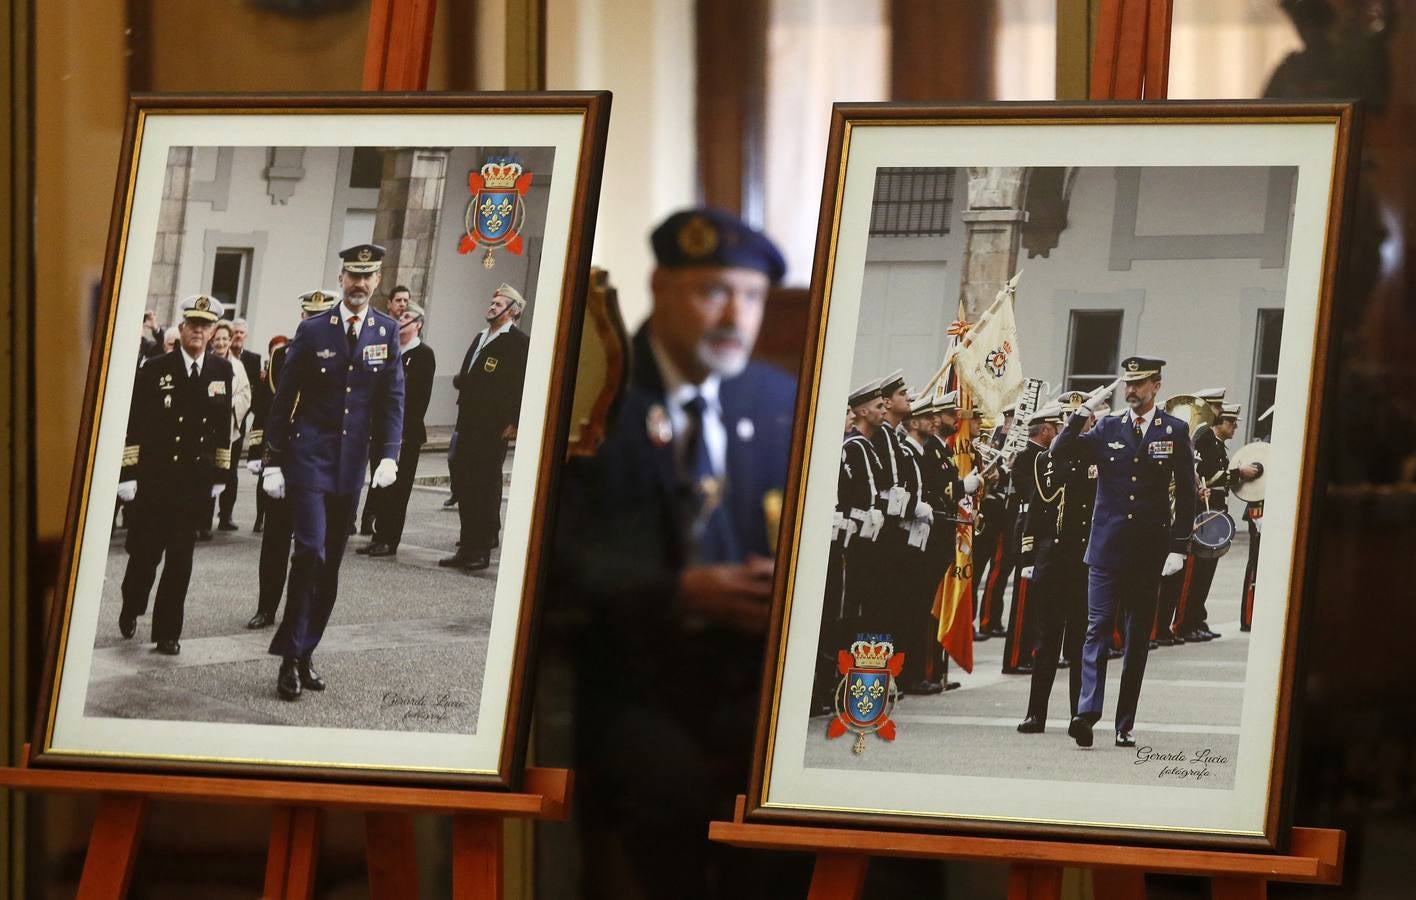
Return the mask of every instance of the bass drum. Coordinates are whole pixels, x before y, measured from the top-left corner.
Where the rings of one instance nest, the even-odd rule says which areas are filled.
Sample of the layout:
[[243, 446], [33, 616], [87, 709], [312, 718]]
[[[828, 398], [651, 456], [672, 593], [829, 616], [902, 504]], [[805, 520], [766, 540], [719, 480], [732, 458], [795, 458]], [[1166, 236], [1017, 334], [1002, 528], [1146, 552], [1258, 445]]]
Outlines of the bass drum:
[[1227, 511], [1219, 510], [1205, 510], [1197, 515], [1193, 526], [1191, 542], [1191, 552], [1194, 556], [1202, 558], [1217, 558], [1223, 556], [1229, 550], [1236, 532], [1236, 524]]

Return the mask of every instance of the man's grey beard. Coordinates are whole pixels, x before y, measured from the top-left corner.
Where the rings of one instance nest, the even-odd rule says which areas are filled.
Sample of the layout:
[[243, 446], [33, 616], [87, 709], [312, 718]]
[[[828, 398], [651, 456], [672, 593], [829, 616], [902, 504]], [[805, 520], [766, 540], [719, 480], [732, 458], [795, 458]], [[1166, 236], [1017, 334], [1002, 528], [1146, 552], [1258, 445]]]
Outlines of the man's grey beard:
[[736, 350], [725, 353], [715, 352], [700, 346], [699, 355], [700, 362], [713, 373], [722, 378], [731, 378], [741, 374], [750, 360], [750, 353], [744, 350]]
[[343, 300], [351, 309], [358, 310], [368, 303], [369, 299], [369, 294], [365, 293], [356, 300], [356, 295], [346, 291]]

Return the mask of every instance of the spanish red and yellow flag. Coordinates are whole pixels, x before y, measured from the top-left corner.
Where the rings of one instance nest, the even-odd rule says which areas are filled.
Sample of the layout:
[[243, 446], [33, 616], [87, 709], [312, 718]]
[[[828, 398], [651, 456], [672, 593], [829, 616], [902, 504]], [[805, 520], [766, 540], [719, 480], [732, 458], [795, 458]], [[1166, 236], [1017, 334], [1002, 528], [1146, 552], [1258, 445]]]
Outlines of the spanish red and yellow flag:
[[[938, 621], [937, 638], [948, 656], [967, 672], [972, 672], [973, 665], [972, 552], [974, 505], [972, 498], [963, 498], [952, 513], [960, 520], [955, 527], [954, 558], [936, 592], [932, 613]], [[942, 381], [945, 391], [958, 389], [960, 406], [959, 427], [953, 438], [954, 458], [961, 478], [972, 470], [973, 460], [970, 450], [972, 434], [972, 400], [964, 386], [959, 383], [954, 370], [952, 366]], [[957, 336], [968, 327], [956, 322], [949, 332]]]

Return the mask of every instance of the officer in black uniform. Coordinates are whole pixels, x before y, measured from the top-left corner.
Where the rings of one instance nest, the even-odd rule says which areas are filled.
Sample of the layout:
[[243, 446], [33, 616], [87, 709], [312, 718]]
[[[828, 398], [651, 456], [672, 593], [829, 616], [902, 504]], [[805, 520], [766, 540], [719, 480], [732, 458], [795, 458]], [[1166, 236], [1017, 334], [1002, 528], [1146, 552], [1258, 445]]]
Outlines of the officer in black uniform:
[[[1027, 711], [1017, 730], [1026, 734], [1043, 732], [1058, 663], [1059, 648], [1068, 664], [1070, 715], [1076, 715], [1082, 682], [1081, 654], [1087, 623], [1087, 566], [1083, 558], [1090, 533], [1098, 467], [1074, 459], [1058, 460], [1050, 449], [1035, 456], [1037, 492], [1029, 508], [1025, 524], [1021, 576], [1030, 580], [1030, 598], [1039, 633]], [[1046, 418], [1078, 415], [1095, 420], [1091, 413], [1080, 406], [1085, 396], [1079, 393], [1064, 395], [1069, 407], [1053, 404], [1038, 412]]]
[[959, 688], [961, 683], [948, 680], [948, 657], [938, 642], [938, 621], [932, 614], [934, 597], [947, 571], [955, 563], [959, 502], [983, 485], [984, 479], [975, 471], [960, 478], [954, 453], [945, 441], [957, 432], [959, 412], [958, 390], [942, 395], [935, 395], [921, 401], [931, 418], [929, 432], [924, 438], [923, 494], [933, 513], [933, 523], [929, 543], [929, 557], [926, 565], [924, 621], [927, 631], [925, 679], [947, 691]]
[[179, 654], [185, 600], [190, 578], [196, 533], [204, 518], [209, 521], [211, 500], [220, 495], [231, 466], [230, 433], [233, 370], [229, 361], [207, 355], [206, 348], [215, 324], [222, 317], [222, 304], [214, 298], [199, 294], [182, 301], [178, 348], [150, 360], [136, 372], [117, 496], [131, 505], [125, 547], [130, 556], [123, 580], [119, 631], [125, 639], [134, 636], [138, 617], [146, 613], [158, 565], [164, 563], [157, 589], [151, 635], [158, 652], [169, 655]]
[[[975, 562], [973, 575], [974, 601], [978, 620], [974, 639], [980, 641], [1007, 634], [1004, 625], [1004, 599], [1010, 576], [1016, 568], [1016, 548], [1013, 538], [1016, 532], [1017, 501], [1010, 489], [1010, 481], [1006, 472], [997, 469], [996, 477], [990, 478], [986, 492], [980, 501], [978, 523], [974, 532], [973, 555]], [[988, 442], [994, 450], [1001, 450], [1012, 426], [1016, 403], [1010, 403], [1001, 410], [1002, 422], [994, 428]]]
[[[1013, 544], [1017, 548], [1014, 559], [1031, 552], [1031, 541], [1022, 533], [1030, 507], [1037, 491], [1037, 476], [1036, 457], [1046, 449], [1058, 432], [1059, 412], [1054, 410], [1045, 415], [1040, 408], [1028, 421], [1029, 442], [1018, 452], [1008, 470], [1015, 504]], [[1032, 672], [1034, 651], [1037, 641], [1037, 629], [1029, 605], [1031, 585], [1029, 579], [1022, 577], [1020, 567], [1014, 578], [1013, 600], [1010, 610], [1002, 662], [1002, 673], [1007, 674], [1026, 674]]]
[[[293, 537], [293, 526], [287, 498], [271, 498], [263, 488], [265, 466], [266, 462], [264, 432], [269, 411], [285, 361], [288, 345], [283, 343], [271, 350], [269, 362], [260, 381], [253, 386], [253, 407], [255, 411], [248, 454], [248, 470], [258, 476], [257, 493], [259, 498], [264, 498], [267, 520], [263, 525], [258, 577], [258, 609], [245, 626], [249, 629], [260, 629], [274, 624], [281, 597], [285, 589]], [[336, 291], [314, 290], [299, 295], [300, 320], [328, 311], [339, 299]]]
[[392, 486], [376, 491], [370, 490], [366, 503], [375, 507], [372, 542], [357, 551], [373, 558], [394, 556], [401, 539], [423, 444], [428, 440], [424, 421], [430, 400], [436, 366], [435, 353], [421, 338], [426, 315], [420, 305], [406, 298], [406, 288], [403, 293], [395, 292], [395, 297], [402, 296], [400, 319], [400, 360], [404, 368], [405, 384], [405, 407], [403, 423], [403, 441], [398, 460], [398, 477]]

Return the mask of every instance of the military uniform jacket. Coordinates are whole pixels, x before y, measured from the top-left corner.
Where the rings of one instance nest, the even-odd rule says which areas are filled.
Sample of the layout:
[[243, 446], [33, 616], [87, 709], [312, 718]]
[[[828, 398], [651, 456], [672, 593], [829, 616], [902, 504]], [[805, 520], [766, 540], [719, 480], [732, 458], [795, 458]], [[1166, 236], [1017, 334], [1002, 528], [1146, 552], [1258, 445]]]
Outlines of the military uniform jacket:
[[283, 365], [288, 344], [282, 344], [274, 349], [268, 362], [256, 378], [252, 380], [252, 420], [249, 435], [247, 456], [249, 460], [264, 460], [265, 443], [264, 432], [275, 393], [278, 376]]
[[212, 484], [224, 483], [231, 464], [230, 440], [232, 373], [231, 362], [208, 355], [203, 359], [198, 377], [192, 378], [180, 348], [150, 360], [137, 371], [133, 390], [120, 481], [138, 481], [140, 499], [174, 494], [184, 488], [209, 488]]
[[957, 517], [957, 504], [964, 496], [963, 487], [953, 455], [942, 438], [931, 433], [925, 441], [921, 466], [924, 499], [934, 511], [936, 518], [943, 516], [952, 520]]
[[505, 428], [518, 424], [529, 348], [529, 336], [513, 324], [506, 332], [491, 339], [481, 351], [475, 342], [469, 349], [458, 372], [453, 378], [453, 386], [458, 392], [458, 410], [457, 427], [460, 434], [470, 428], [480, 433], [500, 434]]
[[884, 421], [873, 433], [870, 440], [881, 461], [884, 477], [876, 486], [883, 500], [892, 487], [901, 487], [904, 491], [904, 505], [899, 517], [907, 519], [913, 516], [915, 506], [921, 497], [918, 471], [902, 446], [903, 442], [896, 431], [894, 425]]
[[1201, 483], [1209, 488], [1210, 492], [1206, 507], [1212, 510], [1226, 510], [1231, 475], [1227, 450], [1224, 443], [1214, 432], [1212, 428], [1206, 428], [1194, 437], [1194, 445], [1197, 475]]
[[1026, 515], [1037, 492], [1037, 480], [1038, 470], [1035, 464], [1036, 457], [1046, 449], [1030, 439], [1027, 444], [1018, 452], [1009, 472], [1013, 493], [1010, 500], [1016, 515], [1021, 517]]
[[352, 353], [341, 318], [342, 302], [330, 311], [314, 315], [301, 322], [287, 350], [264, 431], [269, 465], [280, 467], [288, 486], [340, 494], [354, 494], [362, 489], [369, 459], [396, 459], [401, 445], [404, 401], [403, 367], [399, 364], [398, 327], [391, 317], [369, 308]]
[[427, 441], [425, 418], [431, 395], [436, 365], [435, 353], [426, 342], [421, 342], [416, 346], [404, 352], [399, 356], [404, 370], [405, 394], [405, 405], [403, 421], [403, 443], [406, 447], [419, 448]]
[[[1196, 495], [1195, 466], [1188, 425], [1182, 420], [1157, 408], [1145, 434], [1136, 439], [1129, 412], [1105, 416], [1089, 432], [1081, 433], [1086, 417], [1074, 415], [1053, 444], [1054, 456], [1098, 465], [1099, 478], [1095, 511], [1085, 561], [1091, 566], [1118, 567], [1131, 559], [1164, 554], [1167, 548], [1172, 552], [1186, 553], [1195, 515]], [[1174, 489], [1174, 516], [1171, 511], [1171, 485]]]
[[888, 477], [873, 444], [855, 427], [845, 437], [842, 446], [841, 467], [838, 479], [838, 506], [843, 514], [859, 523], [865, 521], [865, 513], [870, 509], [884, 509], [884, 500], [880, 498], [881, 485]]
[[1024, 522], [1021, 560], [1023, 566], [1036, 565], [1036, 553], [1048, 542], [1053, 542], [1053, 552], [1061, 551], [1079, 563], [1083, 560], [1090, 535], [1099, 470], [1096, 465], [1075, 459], [1058, 459], [1050, 449], [1037, 454], [1034, 458], [1036, 493]]

